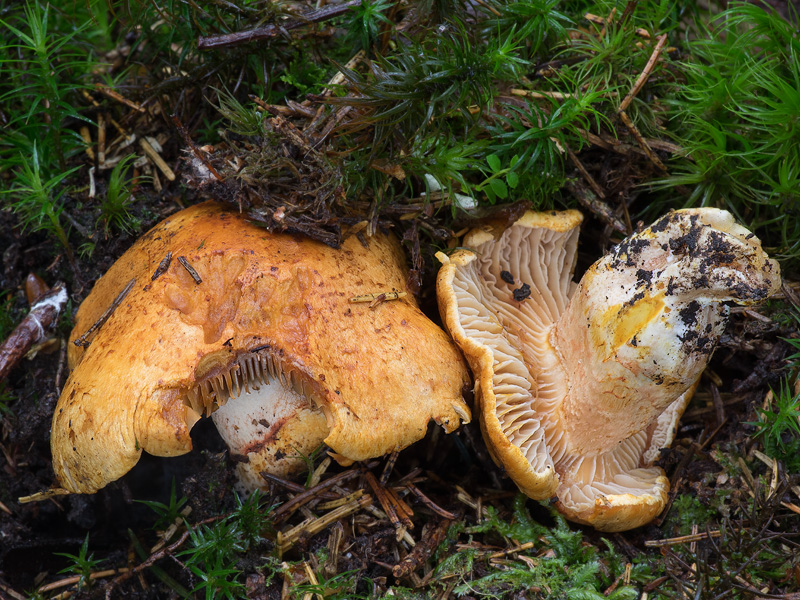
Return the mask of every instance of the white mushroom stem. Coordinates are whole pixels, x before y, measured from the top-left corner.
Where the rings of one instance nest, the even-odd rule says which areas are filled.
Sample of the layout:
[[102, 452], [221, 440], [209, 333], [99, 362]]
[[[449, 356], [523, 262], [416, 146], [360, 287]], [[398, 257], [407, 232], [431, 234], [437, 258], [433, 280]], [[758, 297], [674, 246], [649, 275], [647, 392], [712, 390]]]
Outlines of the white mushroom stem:
[[239, 355], [227, 365], [228, 353], [206, 357], [204, 368], [209, 370], [186, 394], [187, 422], [193, 425], [202, 414], [211, 415], [219, 433], [227, 445], [232, 457], [237, 464], [239, 487], [245, 493], [264, 486], [265, 482], [260, 473], [265, 471], [278, 476], [291, 476], [303, 470], [306, 465], [303, 458], [322, 445], [329, 432], [325, 415], [314, 400], [315, 394], [307, 378], [296, 369], [283, 364], [269, 346]]
[[710, 209], [671, 212], [644, 231], [630, 237], [590, 268], [550, 335], [550, 341], [559, 356], [569, 389], [557, 412], [563, 427], [563, 455], [595, 456], [610, 451], [632, 435], [653, 425], [660, 414], [697, 381], [724, 329], [728, 313], [726, 300], [746, 305], [764, 299], [780, 286], [778, 263], [767, 258], [755, 236], [736, 224], [729, 213]]
[[322, 444], [329, 431], [325, 416], [321, 410], [315, 407], [308, 397], [275, 379], [269, 382], [250, 385], [251, 389], [231, 399], [213, 413], [212, 417], [219, 432], [236, 461], [240, 487], [248, 492], [265, 485], [265, 481], [259, 474], [264, 471], [280, 476], [291, 476], [306, 467], [303, 457], [309, 455]]

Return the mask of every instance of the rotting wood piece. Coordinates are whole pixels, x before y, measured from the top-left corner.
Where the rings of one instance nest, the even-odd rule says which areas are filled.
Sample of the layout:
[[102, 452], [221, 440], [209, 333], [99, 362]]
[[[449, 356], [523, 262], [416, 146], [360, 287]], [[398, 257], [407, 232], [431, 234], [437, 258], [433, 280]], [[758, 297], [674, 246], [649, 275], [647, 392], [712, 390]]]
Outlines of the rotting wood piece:
[[0, 381], [2, 381], [20, 360], [30, 351], [33, 346], [46, 340], [51, 330], [56, 325], [68, 298], [64, 284], [59, 282], [47, 293], [32, 305], [29, 314], [25, 317], [0, 346]]
[[434, 524], [428, 523], [423, 528], [422, 534], [419, 542], [403, 560], [392, 568], [392, 573], [395, 577], [400, 578], [407, 576], [414, 571], [428, 559], [445, 538], [447, 531], [451, 524], [450, 520], [446, 519]]

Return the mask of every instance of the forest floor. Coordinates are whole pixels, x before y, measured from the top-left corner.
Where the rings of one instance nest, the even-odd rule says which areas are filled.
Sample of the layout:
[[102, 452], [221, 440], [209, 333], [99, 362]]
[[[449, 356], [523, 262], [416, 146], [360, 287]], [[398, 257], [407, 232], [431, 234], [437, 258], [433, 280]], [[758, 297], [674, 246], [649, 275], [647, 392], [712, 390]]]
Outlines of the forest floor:
[[[517, 157], [491, 132], [516, 131], [515, 111], [527, 110], [516, 84], [492, 79], [505, 68], [529, 91], [537, 87], [514, 67], [492, 66], [488, 96], [436, 87], [442, 98], [416, 98], [397, 110], [399, 84], [363, 57], [350, 62], [345, 95], [325, 86], [354, 54], [337, 46], [336, 62], [318, 68], [313, 48], [335, 45], [345, 29], [389, 53], [430, 26], [406, 3], [362, 2], [361, 25], [318, 15], [326, 6], [291, 5], [302, 20], [258, 19], [267, 53], [284, 67], [269, 97], [237, 91], [237, 80], [260, 69], [231, 36], [250, 22], [247, 6], [236, 11], [216, 2], [226, 20], [223, 33], [188, 8], [169, 6], [192, 33], [191, 42], [228, 44], [232, 68], [206, 63], [155, 36], [167, 29], [146, 4], [149, 33], [134, 27], [104, 51], [105, 62], [128, 61], [114, 87], [98, 81], [58, 98], [75, 106], [41, 104], [47, 128], [35, 147], [46, 185], [32, 216], [30, 187], [7, 148], [24, 147], [23, 97], [1, 88], [8, 134], [0, 148], [0, 171], [7, 210], [0, 210], [0, 341], [8, 337], [30, 310], [24, 283], [32, 272], [51, 286], [65, 281], [69, 302], [40, 349], [15, 367], [0, 385], [0, 598], [385, 598], [767, 598], [800, 600], [800, 399], [798, 314], [800, 235], [797, 191], [760, 204], [739, 198], [736, 180], [676, 177], [668, 191], [644, 183], [700, 165], [699, 159], [677, 167], [678, 141], [657, 127], [660, 87], [673, 85], [683, 41], [674, 28], [660, 58], [655, 35], [636, 33], [637, 2], [621, 3], [616, 17], [628, 48], [644, 42], [614, 103], [646, 72], [657, 90], [632, 101], [641, 132], [614, 117], [615, 138], [601, 106], [593, 116], [570, 119], [553, 104], [519, 121], [531, 132], [533, 115], [548, 122], [545, 136], [519, 138], [546, 151]], [[586, 214], [577, 270], [582, 271], [635, 228], [635, 222], [706, 198], [719, 192], [722, 207], [736, 211], [780, 257], [785, 279], [781, 293], [761, 306], [733, 309], [729, 324], [669, 447], [657, 461], [671, 482], [668, 506], [652, 523], [628, 532], [603, 533], [564, 521], [551, 502], [527, 500], [488, 454], [477, 420], [448, 435], [433, 427], [422, 441], [396, 455], [341, 468], [320, 452], [306, 481], [269, 480], [263, 493], [244, 499], [233, 492], [233, 461], [208, 418], [192, 429], [193, 452], [166, 460], [145, 454], [128, 474], [92, 495], [69, 495], [22, 503], [18, 500], [54, 486], [50, 444], [52, 416], [67, 375], [66, 356], [75, 311], [95, 283], [137, 238], [162, 219], [208, 196], [242, 207], [253, 220], [278, 228], [274, 215], [290, 206], [282, 228], [336, 245], [351, 227], [394, 229], [410, 255], [410, 281], [426, 314], [438, 323], [432, 253], [487, 216], [509, 220], [526, 208], [579, 207]], [[578, 2], [568, 17], [581, 25], [563, 34], [576, 43], [605, 41], [615, 13], [597, 20], [600, 7]], [[64, 166], [76, 169], [59, 189], [57, 157], [59, 144], [67, 145], [67, 132], [91, 142], [65, 155]], [[526, 55], [529, 75], [579, 59], [548, 54], [545, 40], [538, 56]], [[206, 162], [223, 176], [201, 183], [191, 161], [205, 143], [213, 147]], [[456, 141], [458, 157], [427, 145], [436, 137], [450, 141], [468, 129], [478, 143]], [[451, 209], [458, 190], [479, 199], [476, 211]], [[527, 161], [558, 174], [538, 180], [514, 167]], [[464, 23], [481, 22], [482, 2], [462, 4]], [[436, 192], [421, 174], [429, 172], [455, 183]], [[490, 107], [481, 123], [470, 121], [470, 106], [485, 103]], [[360, 150], [375, 143], [386, 155], [343, 151], [345, 142]], [[756, 160], [749, 157], [740, 177], [752, 186]], [[439, 51], [469, 61], [468, 50], [455, 44]], [[604, 58], [595, 46], [585, 51], [599, 74]], [[170, 54], [172, 62], [155, 75], [155, 57]], [[410, 138], [429, 149], [417, 155], [403, 145]], [[794, 18], [789, 4], [777, 3], [783, 19]], [[442, 3], [426, 4], [432, 24]], [[236, 179], [238, 160], [254, 167]], [[449, 122], [439, 130], [425, 129], [439, 117]], [[0, 11], [3, 24], [22, 16]], [[49, 26], [63, 26], [56, 7]], [[743, 153], [723, 155], [734, 167]], [[789, 165], [788, 188], [800, 171]], [[399, 57], [394, 65], [419, 74]]]

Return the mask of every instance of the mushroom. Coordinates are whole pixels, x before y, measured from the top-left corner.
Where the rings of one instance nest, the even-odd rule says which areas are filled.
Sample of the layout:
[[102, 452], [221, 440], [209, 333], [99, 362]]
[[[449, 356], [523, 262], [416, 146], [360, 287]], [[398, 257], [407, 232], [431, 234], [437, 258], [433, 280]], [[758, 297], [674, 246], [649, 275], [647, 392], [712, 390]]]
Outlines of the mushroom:
[[290, 472], [303, 462], [301, 456], [325, 442], [342, 462], [358, 461], [401, 449], [423, 437], [431, 420], [449, 432], [471, 417], [461, 392], [470, 379], [460, 354], [446, 334], [420, 311], [411, 295], [375, 306], [349, 302], [353, 296], [384, 290], [406, 291], [406, 272], [400, 244], [390, 235], [375, 234], [366, 245], [353, 235], [338, 250], [299, 236], [268, 232], [212, 201], [181, 211], [158, 224], [133, 245], [97, 283], [78, 311], [72, 338], [100, 324], [86, 348], [70, 345], [69, 360], [72, 370], [55, 410], [51, 440], [54, 469], [59, 485], [70, 492], [93, 493], [134, 467], [143, 451], [160, 456], [178, 456], [191, 450], [190, 429], [201, 416], [211, 415], [235, 457], [243, 487], [250, 490], [264, 483], [260, 471]]
[[464, 352], [473, 372], [483, 433], [492, 454], [524, 493], [537, 500], [557, 496], [557, 508], [570, 519], [606, 531], [620, 531], [646, 524], [665, 507], [669, 485], [662, 469], [652, 465], [661, 448], [670, 446], [678, 422], [725, 327], [729, 301], [746, 305], [763, 300], [779, 289], [779, 265], [764, 254], [758, 239], [723, 210], [706, 208], [671, 212], [644, 230], [629, 237], [589, 268], [578, 285], [572, 281], [581, 216], [577, 211], [528, 213], [504, 231], [489, 227], [468, 233], [461, 249], [448, 256], [438, 253], [442, 265], [437, 283], [440, 312], [451, 335]]

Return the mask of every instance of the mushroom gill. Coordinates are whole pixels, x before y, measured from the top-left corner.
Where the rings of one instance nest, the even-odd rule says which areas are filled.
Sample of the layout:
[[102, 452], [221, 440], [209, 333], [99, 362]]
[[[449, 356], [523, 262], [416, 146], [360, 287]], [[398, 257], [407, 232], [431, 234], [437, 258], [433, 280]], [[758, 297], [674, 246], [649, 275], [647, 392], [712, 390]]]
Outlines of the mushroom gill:
[[568, 518], [612, 532], [645, 524], [663, 509], [669, 485], [661, 469], [652, 465], [660, 448], [669, 447], [678, 421], [725, 326], [729, 301], [745, 304], [763, 300], [779, 288], [779, 265], [766, 257], [757, 238], [735, 222], [728, 212], [712, 209], [673, 211], [648, 228], [626, 239], [589, 269], [578, 284], [572, 283], [580, 215], [573, 210], [562, 213], [528, 213], [505, 231], [489, 229], [469, 233], [462, 244], [467, 247], [442, 260], [437, 292], [446, 326], [466, 355], [475, 375], [484, 435], [495, 457], [524, 492], [537, 500], [557, 495], [559, 508]]
[[[51, 438], [54, 468], [59, 485], [71, 492], [91, 493], [123, 475], [137, 462], [142, 451], [159, 456], [175, 456], [191, 450], [189, 431], [200, 416], [211, 414], [234, 454], [245, 488], [261, 484], [260, 469], [291, 455], [305, 454], [324, 441], [343, 461], [361, 460], [404, 448], [424, 436], [429, 421], [435, 421], [449, 433], [470, 417], [461, 390], [469, 378], [459, 353], [445, 334], [419, 310], [412, 295], [374, 306], [349, 302], [356, 295], [394, 290], [407, 292], [405, 260], [399, 244], [392, 236], [377, 234], [366, 245], [352, 236], [338, 250], [296, 235], [269, 233], [216, 203], [206, 202], [170, 216], [143, 236], [102, 276], [77, 312], [73, 340], [101, 321], [85, 348], [70, 344], [69, 363], [72, 371], [56, 407]], [[113, 310], [106, 320], [101, 318], [110, 306]]]

